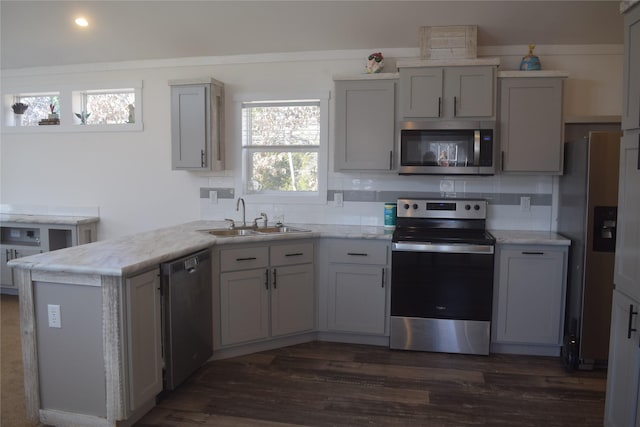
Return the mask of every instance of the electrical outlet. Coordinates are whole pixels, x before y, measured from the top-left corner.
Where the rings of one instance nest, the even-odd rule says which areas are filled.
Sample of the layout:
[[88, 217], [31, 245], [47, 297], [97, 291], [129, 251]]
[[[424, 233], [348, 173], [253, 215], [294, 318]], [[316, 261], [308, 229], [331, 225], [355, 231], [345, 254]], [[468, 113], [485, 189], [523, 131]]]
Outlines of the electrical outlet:
[[335, 192], [337, 193], [334, 193], [334, 202], [336, 207], [342, 207], [343, 205], [343, 193], [339, 192]]
[[60, 305], [53, 305], [49, 304], [48, 307], [48, 326], [52, 328], [61, 328]]
[[218, 195], [217, 191], [211, 190], [209, 192], [209, 198], [210, 204], [217, 204], [218, 202]]
[[520, 198], [520, 203], [521, 211], [524, 212], [530, 212], [531, 208], [531, 199], [532, 198], [523, 196], [523, 197]]

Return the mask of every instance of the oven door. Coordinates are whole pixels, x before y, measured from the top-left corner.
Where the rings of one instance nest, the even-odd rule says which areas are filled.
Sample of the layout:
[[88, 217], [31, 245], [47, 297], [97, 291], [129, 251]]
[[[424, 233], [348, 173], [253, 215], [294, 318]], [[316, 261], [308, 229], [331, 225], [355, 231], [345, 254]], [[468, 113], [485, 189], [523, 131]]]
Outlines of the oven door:
[[492, 311], [494, 263], [494, 245], [482, 245], [414, 243], [394, 243], [392, 254], [391, 316], [391, 348], [476, 354], [488, 354], [490, 342], [490, 323]]

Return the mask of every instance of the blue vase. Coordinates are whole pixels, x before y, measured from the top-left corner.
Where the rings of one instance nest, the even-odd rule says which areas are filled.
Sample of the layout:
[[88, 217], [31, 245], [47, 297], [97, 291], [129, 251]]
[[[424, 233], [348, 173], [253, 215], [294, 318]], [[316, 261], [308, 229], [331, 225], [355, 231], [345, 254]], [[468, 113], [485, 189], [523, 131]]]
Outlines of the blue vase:
[[529, 46], [529, 54], [523, 57], [520, 64], [520, 71], [526, 71], [541, 70], [541, 64], [538, 56], [534, 55], [533, 52], [535, 45], [531, 44]]

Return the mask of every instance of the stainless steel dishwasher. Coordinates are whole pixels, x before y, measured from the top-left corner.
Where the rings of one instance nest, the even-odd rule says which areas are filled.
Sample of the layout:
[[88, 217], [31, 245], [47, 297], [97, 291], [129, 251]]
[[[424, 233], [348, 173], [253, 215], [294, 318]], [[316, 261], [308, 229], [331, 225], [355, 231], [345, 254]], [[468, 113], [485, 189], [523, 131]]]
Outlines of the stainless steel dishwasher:
[[212, 341], [212, 270], [210, 250], [204, 250], [161, 265], [162, 277], [162, 307], [163, 351], [165, 368], [164, 377], [164, 390], [173, 390], [209, 359], [213, 352]]

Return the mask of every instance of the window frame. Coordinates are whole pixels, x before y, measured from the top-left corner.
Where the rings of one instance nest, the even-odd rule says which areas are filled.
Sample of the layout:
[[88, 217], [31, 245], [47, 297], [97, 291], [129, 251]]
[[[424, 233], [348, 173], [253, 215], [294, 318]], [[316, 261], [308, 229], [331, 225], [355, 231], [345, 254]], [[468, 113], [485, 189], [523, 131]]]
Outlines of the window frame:
[[[282, 93], [275, 95], [241, 95], [234, 98], [238, 123], [236, 127], [237, 131], [237, 147], [236, 164], [240, 165], [240, 173], [236, 174], [236, 193], [248, 202], [277, 204], [326, 204], [328, 165], [329, 126], [329, 92], [321, 93], [295, 93], [288, 95]], [[287, 151], [316, 151], [318, 156], [317, 191], [313, 192], [284, 192], [280, 191], [264, 193], [251, 193], [247, 191], [247, 187], [249, 168], [249, 157], [251, 153], [264, 150], [245, 147], [243, 139], [243, 125], [242, 121], [243, 105], [250, 102], [261, 103], [280, 103], [284, 106], [296, 103], [314, 101], [319, 103], [320, 111], [320, 140], [317, 149], [307, 150], [302, 146], [288, 146]]]
[[[143, 131], [142, 110], [143, 106], [142, 95], [143, 82], [139, 80], [122, 80], [106, 82], [90, 82], [71, 85], [67, 84], [33, 85], [28, 86], [2, 87], [1, 110], [1, 128], [3, 134], [20, 133], [100, 132]], [[110, 90], [118, 91], [124, 89], [133, 89], [135, 98], [134, 123], [80, 125], [80, 121], [75, 115], [80, 104], [80, 93], [96, 91], [108, 92]], [[35, 96], [57, 93], [60, 105], [58, 113], [60, 120], [60, 125], [41, 125], [15, 126], [11, 105], [15, 102], [16, 97]]]

